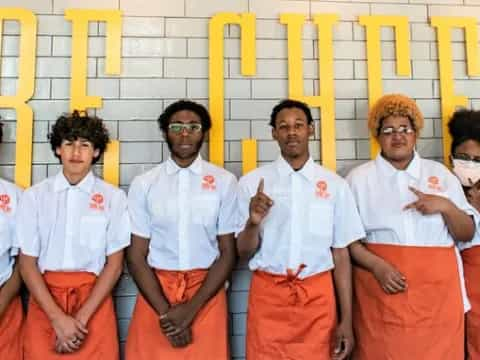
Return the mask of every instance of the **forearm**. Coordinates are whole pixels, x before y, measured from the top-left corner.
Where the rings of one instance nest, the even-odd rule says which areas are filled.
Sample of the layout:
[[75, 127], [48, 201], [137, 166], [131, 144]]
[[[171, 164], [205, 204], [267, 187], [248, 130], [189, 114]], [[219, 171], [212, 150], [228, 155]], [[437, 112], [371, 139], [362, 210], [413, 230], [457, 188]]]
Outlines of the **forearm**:
[[0, 289], [0, 319], [10, 304], [13, 299], [18, 295], [21, 285], [21, 279], [17, 262], [14, 267], [13, 272], [11, 276], [3, 285]]
[[42, 309], [45, 313], [51, 322], [58, 317], [65, 315], [63, 311], [54, 300], [39, 270], [36, 262], [37, 258], [22, 254], [19, 254], [19, 267], [21, 275], [31, 295]]
[[82, 322], [86, 325], [91, 317], [96, 311], [102, 302], [110, 295], [122, 272], [123, 250], [122, 250], [108, 256], [106, 264], [104, 268], [98, 277], [92, 290], [89, 296], [77, 314]]
[[351, 244], [349, 247], [350, 254], [355, 264], [359, 266], [372, 273], [373, 273], [375, 269], [380, 263], [384, 262], [384, 260], [370, 251], [364, 246], [360, 240]]
[[352, 273], [349, 253], [347, 248], [340, 249], [332, 249], [335, 267], [333, 273], [334, 282], [340, 310], [340, 317], [339, 322], [346, 322], [351, 324], [352, 320]]
[[235, 264], [235, 252], [233, 234], [227, 236], [227, 238], [223, 240], [225, 244], [218, 259], [213, 264], [210, 268], [204, 282], [198, 291], [196, 292], [191, 301], [195, 313], [199, 311], [225, 284], [233, 269]]
[[474, 235], [475, 229], [475, 225], [472, 217], [463, 211], [459, 209], [452, 203], [442, 214], [443, 218], [451, 235], [456, 241], [465, 242], [471, 241]]
[[239, 234], [236, 242], [238, 254], [241, 260], [248, 259], [254, 255], [258, 248], [260, 243], [260, 226], [253, 224], [248, 220], [243, 231]]
[[159, 316], [167, 312], [170, 305], [165, 296], [153, 269], [148, 264], [145, 257], [137, 254], [133, 254], [131, 251], [127, 251], [127, 263], [129, 271], [135, 282], [139, 291], [144, 298]]

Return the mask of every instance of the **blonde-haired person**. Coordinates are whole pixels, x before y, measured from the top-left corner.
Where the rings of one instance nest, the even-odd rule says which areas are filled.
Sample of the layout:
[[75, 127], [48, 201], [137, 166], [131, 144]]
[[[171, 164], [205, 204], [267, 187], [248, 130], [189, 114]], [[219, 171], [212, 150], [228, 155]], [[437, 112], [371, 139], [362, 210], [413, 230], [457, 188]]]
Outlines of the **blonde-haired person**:
[[369, 129], [380, 145], [381, 152], [376, 158], [354, 169], [347, 178], [353, 192], [367, 235], [364, 241], [353, 244], [350, 248], [354, 264], [354, 286], [356, 297], [354, 305], [354, 325], [357, 344], [353, 358], [363, 360], [409, 360], [413, 359], [432, 360], [464, 359], [464, 305], [462, 299], [462, 279], [453, 242], [469, 242], [473, 237], [475, 226], [471, 215], [474, 211], [465, 198], [460, 183], [446, 167], [437, 162], [421, 158], [415, 150], [416, 141], [423, 124], [423, 117], [415, 102], [404, 95], [393, 94], [382, 96], [369, 112]]
[[[15, 185], [0, 178], [0, 359], [17, 360], [23, 359], [22, 352], [22, 337], [23, 311], [19, 293], [21, 285], [21, 279], [16, 260], [18, 253], [18, 247], [15, 240], [15, 234], [17, 206], [21, 196], [21, 189]], [[0, 142], [2, 142], [3, 134], [2, 128], [3, 124], [0, 123]]]
[[[449, 123], [449, 131], [452, 137], [451, 152], [452, 170], [462, 184], [467, 199], [476, 210], [480, 212], [480, 111], [466, 110], [455, 111]], [[474, 238], [471, 242], [456, 244], [460, 249], [464, 268], [466, 288], [471, 305], [471, 309], [465, 316], [466, 328], [466, 358], [470, 360], [480, 359], [480, 241], [480, 232], [477, 221], [477, 227]]]

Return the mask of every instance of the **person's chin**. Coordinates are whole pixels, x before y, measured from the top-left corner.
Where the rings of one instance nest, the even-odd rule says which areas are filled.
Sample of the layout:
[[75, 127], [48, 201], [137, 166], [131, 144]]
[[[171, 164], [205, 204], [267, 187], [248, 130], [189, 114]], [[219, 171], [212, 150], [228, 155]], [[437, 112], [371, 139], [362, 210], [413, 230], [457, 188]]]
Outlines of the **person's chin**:
[[189, 149], [190, 150], [180, 150], [175, 152], [175, 156], [181, 159], [189, 159], [197, 156], [198, 154], [198, 152], [193, 151]]

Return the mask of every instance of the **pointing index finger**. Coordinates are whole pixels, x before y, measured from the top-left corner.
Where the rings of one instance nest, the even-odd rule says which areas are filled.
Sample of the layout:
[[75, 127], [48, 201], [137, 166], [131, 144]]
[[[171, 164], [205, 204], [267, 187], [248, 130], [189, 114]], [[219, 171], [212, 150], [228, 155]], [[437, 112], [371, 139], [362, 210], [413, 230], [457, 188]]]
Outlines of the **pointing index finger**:
[[409, 186], [409, 190], [413, 192], [416, 196], [421, 197], [425, 194], [412, 186]]
[[264, 187], [264, 178], [261, 178], [259, 182], [259, 184], [257, 190], [257, 194], [262, 193], [263, 193]]

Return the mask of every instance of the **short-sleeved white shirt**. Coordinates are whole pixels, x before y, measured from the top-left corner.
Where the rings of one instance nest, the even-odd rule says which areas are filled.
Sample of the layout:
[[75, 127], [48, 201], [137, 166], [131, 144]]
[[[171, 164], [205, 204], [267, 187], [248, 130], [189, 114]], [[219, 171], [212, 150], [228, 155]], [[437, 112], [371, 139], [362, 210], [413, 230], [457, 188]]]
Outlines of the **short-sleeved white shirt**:
[[130, 245], [130, 225], [127, 207], [127, 201], [125, 193], [121, 190], [107, 183], [95, 176], [90, 172], [77, 185], [70, 185], [61, 171], [56, 176], [50, 177], [26, 190], [19, 207], [17, 221], [17, 240], [22, 253], [38, 258], [38, 264], [40, 272], [51, 271], [86, 271], [98, 274], [102, 271], [106, 261], [106, 257]]
[[15, 257], [18, 253], [18, 247], [16, 243], [15, 235], [16, 219], [18, 203], [21, 197], [21, 189], [15, 185], [0, 178], [0, 287], [9, 279], [12, 274], [15, 261]]
[[237, 234], [243, 230], [249, 217], [249, 201], [256, 194], [259, 182], [263, 177], [264, 181], [264, 193], [272, 199], [274, 203], [260, 227], [261, 245], [249, 263], [250, 270], [258, 269], [277, 274], [286, 274], [288, 269], [297, 270], [301, 264], [307, 265], [298, 276], [302, 278], [332, 269], [334, 266], [331, 248], [344, 248], [354, 241], [363, 238], [365, 234], [349, 186], [343, 178], [317, 164], [310, 158], [299, 171], [295, 171], [281, 156], [274, 162], [252, 171], [239, 180], [239, 218], [237, 226]]
[[128, 193], [129, 210], [133, 234], [149, 239], [149, 253], [146, 261], [153, 268], [169, 270], [208, 269], [219, 255], [217, 235], [231, 234], [235, 232], [237, 202], [236, 198], [237, 184], [235, 176], [224, 169], [203, 160], [199, 155], [188, 168], [180, 168], [172, 158], [134, 179]]
[[441, 214], [423, 215], [414, 209], [404, 210], [405, 206], [419, 199], [409, 188], [410, 185], [424, 193], [447, 197], [460, 209], [473, 216], [475, 211], [467, 201], [458, 179], [443, 165], [435, 161], [422, 159], [416, 152], [414, 157], [406, 170], [398, 170], [380, 155], [374, 160], [368, 162], [352, 170], [346, 179], [351, 186], [367, 235], [366, 241], [370, 243], [390, 244], [412, 246], [433, 246], [448, 247], [454, 245], [454, 241], [448, 230]]

